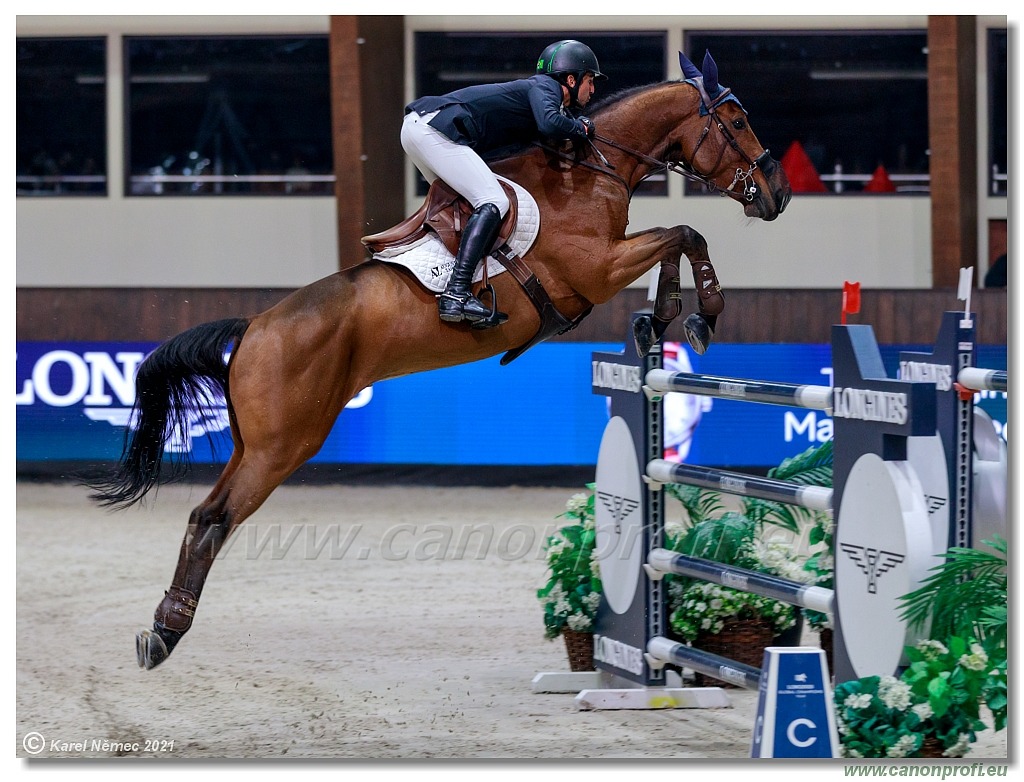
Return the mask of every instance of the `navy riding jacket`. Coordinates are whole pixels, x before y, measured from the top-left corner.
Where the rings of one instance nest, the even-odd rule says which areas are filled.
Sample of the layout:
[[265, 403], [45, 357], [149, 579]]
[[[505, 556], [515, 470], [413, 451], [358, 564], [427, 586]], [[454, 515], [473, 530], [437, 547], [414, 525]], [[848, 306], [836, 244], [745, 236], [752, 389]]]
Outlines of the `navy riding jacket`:
[[406, 107], [406, 113], [414, 111], [421, 115], [439, 111], [429, 124], [456, 143], [466, 145], [481, 153], [511, 145], [535, 141], [539, 137], [562, 139], [586, 139], [586, 128], [582, 122], [562, 113], [562, 93], [560, 84], [548, 75], [535, 76], [503, 83], [472, 86], [441, 96], [430, 96], [417, 99]]

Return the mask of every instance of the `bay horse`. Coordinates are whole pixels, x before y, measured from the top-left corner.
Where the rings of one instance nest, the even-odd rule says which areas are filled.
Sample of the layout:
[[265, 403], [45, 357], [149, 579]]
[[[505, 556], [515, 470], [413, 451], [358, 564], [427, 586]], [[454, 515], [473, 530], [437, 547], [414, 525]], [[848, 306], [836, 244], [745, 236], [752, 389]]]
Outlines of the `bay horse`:
[[[224, 393], [234, 449], [210, 493], [191, 511], [171, 585], [155, 612], [153, 625], [135, 636], [138, 665], [149, 670], [164, 661], [189, 629], [211, 566], [228, 537], [296, 470], [319, 451], [344, 406], [362, 389], [385, 379], [479, 360], [532, 343], [542, 320], [510, 273], [490, 278], [509, 316], [506, 324], [483, 330], [439, 320], [435, 295], [395, 265], [370, 259], [297, 290], [263, 313], [197, 325], [157, 347], [138, 368], [133, 418], [121, 459], [109, 474], [85, 481], [93, 490], [89, 497], [106, 507], [123, 508], [134, 504], [159, 483], [184, 476], [189, 461], [164, 459], [164, 441], [186, 423], [189, 410], [208, 408], [211, 388]], [[785, 208], [792, 193], [783, 171], [758, 141], [738, 100], [718, 82], [717, 66], [708, 54], [699, 70], [680, 53], [684, 78], [625, 91], [594, 107], [591, 115], [601, 135], [576, 155], [540, 144], [491, 164], [495, 172], [519, 184], [535, 198], [541, 212], [541, 229], [524, 258], [562, 317], [572, 322], [661, 263], [657, 300], [646, 332], [635, 336], [646, 350], [681, 311], [679, 273], [681, 255], [689, 259], [698, 288], [698, 311], [688, 337], [700, 350], [706, 347], [724, 303], [703, 237], [690, 227], [679, 225], [626, 234], [629, 201], [637, 185], [653, 172], [667, 168], [699, 180], [741, 204], [747, 217], [773, 221]]]

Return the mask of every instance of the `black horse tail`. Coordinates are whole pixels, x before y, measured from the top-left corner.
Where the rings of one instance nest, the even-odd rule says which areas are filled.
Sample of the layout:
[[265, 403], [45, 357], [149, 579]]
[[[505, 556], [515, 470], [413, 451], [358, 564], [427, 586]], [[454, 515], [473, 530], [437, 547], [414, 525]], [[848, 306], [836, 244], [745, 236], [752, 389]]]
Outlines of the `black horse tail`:
[[[180, 479], [186, 475], [191, 465], [187, 452], [165, 466], [163, 459], [166, 441], [176, 432], [188, 432], [190, 415], [211, 409], [217, 392], [223, 395], [229, 407], [227, 353], [238, 345], [250, 322], [247, 318], [233, 318], [203, 324], [187, 330], [159, 346], [140, 365], [136, 379], [136, 397], [119, 464], [107, 476], [83, 481], [94, 491], [89, 497], [104, 506], [118, 508], [127, 507], [139, 501], [158, 484]], [[170, 474], [162, 474], [164, 466], [169, 467]]]

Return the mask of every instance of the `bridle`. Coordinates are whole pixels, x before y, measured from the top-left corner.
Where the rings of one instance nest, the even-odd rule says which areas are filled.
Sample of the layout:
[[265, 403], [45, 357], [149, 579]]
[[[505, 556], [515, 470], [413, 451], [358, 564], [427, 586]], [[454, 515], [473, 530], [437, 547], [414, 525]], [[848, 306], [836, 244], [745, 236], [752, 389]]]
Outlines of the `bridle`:
[[[702, 112], [707, 114], [707, 122], [694, 148], [689, 160], [665, 161], [626, 146], [599, 134], [595, 135], [595, 140], [617, 149], [651, 165], [653, 170], [643, 178], [651, 176], [656, 170], [662, 168], [703, 184], [711, 191], [719, 191], [750, 203], [757, 196], [758, 188], [753, 179], [754, 172], [760, 167], [768, 177], [774, 169], [775, 163], [767, 149], [755, 159], [751, 159], [742, 149], [725, 122], [718, 116], [717, 108], [730, 98], [732, 91], [724, 86], [712, 101], [700, 81], [692, 81], [701, 94]], [[694, 164], [699, 149], [709, 135], [714, 125], [721, 132], [727, 143], [748, 165], [748, 169], [737, 168], [729, 185], [723, 188], [710, 179], [710, 174], [699, 171]], [[727, 147], [723, 144], [717, 160], [710, 170], [718, 169]], [[603, 162], [608, 168], [612, 167], [594, 146]], [[742, 186], [742, 195], [735, 191], [738, 186]], [[597, 166], [590, 166], [601, 171]], [[621, 177], [613, 175], [623, 181]]]

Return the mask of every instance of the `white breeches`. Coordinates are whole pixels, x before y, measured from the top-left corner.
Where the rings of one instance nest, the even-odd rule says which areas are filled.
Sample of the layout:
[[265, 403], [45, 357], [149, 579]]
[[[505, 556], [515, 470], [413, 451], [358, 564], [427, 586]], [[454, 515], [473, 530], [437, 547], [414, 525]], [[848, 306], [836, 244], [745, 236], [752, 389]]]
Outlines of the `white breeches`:
[[405, 116], [401, 132], [401, 143], [406, 153], [429, 184], [439, 178], [470, 202], [475, 209], [486, 203], [495, 204], [503, 218], [508, 213], [510, 206], [507, 196], [494, 174], [476, 152], [466, 145], [457, 144], [428, 124], [436, 112], [421, 116], [413, 111]]

